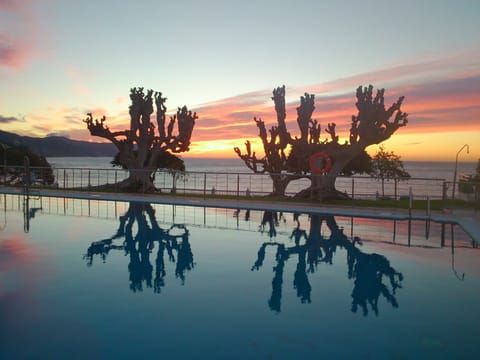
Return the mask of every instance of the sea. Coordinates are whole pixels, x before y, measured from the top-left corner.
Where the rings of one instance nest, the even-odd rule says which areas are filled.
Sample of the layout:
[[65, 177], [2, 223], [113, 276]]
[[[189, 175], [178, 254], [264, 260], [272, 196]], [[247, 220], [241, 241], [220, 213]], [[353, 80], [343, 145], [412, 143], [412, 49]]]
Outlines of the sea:
[[[456, 167], [458, 176], [464, 174], [475, 174], [477, 162], [458, 162], [456, 165], [454, 161], [448, 162], [414, 161], [404, 161], [403, 164], [406, 171], [410, 174], [412, 178], [425, 179], [443, 179], [447, 181], [453, 181], [454, 172]], [[240, 158], [193, 158], [183, 157], [188, 172], [227, 173], [251, 173]], [[46, 160], [55, 168], [80, 168], [103, 169], [112, 169], [111, 161], [112, 157], [51, 157]]]

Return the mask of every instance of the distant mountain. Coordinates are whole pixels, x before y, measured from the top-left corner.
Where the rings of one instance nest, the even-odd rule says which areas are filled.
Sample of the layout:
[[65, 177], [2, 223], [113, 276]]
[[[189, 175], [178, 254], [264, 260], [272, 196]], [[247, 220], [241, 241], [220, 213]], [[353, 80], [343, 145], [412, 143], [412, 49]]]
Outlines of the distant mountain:
[[44, 157], [91, 156], [114, 156], [117, 152], [116, 147], [111, 143], [95, 143], [84, 141], [73, 140], [59, 136], [51, 136], [43, 138], [39, 138], [26, 136], [22, 136], [0, 130], [0, 143], [12, 146], [25, 146], [35, 153]]

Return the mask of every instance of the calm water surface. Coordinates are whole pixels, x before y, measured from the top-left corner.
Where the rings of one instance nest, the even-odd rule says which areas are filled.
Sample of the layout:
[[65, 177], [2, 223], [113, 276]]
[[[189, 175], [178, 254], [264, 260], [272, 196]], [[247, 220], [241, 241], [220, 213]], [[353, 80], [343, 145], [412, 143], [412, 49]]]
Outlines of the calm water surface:
[[[184, 158], [187, 171], [198, 172], [218, 172], [241, 173], [251, 173], [240, 158], [219, 159], [207, 158], [188, 158], [188, 156]], [[404, 161], [405, 170], [414, 178], [437, 178], [452, 181], [455, 167], [455, 162], [434, 162]], [[71, 167], [78, 168], [112, 168], [110, 157], [56, 157], [47, 159], [52, 166], [59, 168]], [[459, 161], [457, 165], [457, 170], [459, 174], [475, 174], [477, 162], [463, 162]]]
[[87, 359], [176, 358], [264, 359], [321, 358], [472, 358], [477, 354], [479, 314], [480, 252], [458, 226], [430, 223], [253, 211], [247, 211], [166, 205], [45, 198], [28, 198], [0, 195], [0, 359], [70, 358]]

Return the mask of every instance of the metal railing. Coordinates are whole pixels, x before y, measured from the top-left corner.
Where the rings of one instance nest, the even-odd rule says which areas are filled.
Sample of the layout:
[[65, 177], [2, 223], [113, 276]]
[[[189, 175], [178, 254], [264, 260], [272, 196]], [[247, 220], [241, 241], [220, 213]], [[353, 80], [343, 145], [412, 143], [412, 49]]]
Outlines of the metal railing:
[[[267, 227], [274, 227], [276, 236], [291, 237], [295, 228], [300, 225], [305, 229], [309, 228], [310, 220], [307, 215], [292, 218], [293, 214], [258, 210], [195, 207], [183, 205], [153, 203], [149, 205], [155, 210], [155, 218], [159, 225], [181, 224], [188, 227], [227, 229], [241, 231], [267, 233]], [[391, 243], [404, 246], [443, 247], [449, 244], [453, 245], [454, 238], [456, 247], [477, 247], [476, 243], [466, 234], [458, 224], [425, 220], [413, 220], [377, 219], [336, 215], [335, 219], [346, 235], [353, 239], [354, 235], [359, 236], [365, 241], [371, 241]], [[0, 199], [0, 231], [6, 228], [8, 217], [12, 221], [13, 217], [6, 215], [13, 212], [24, 213], [25, 229], [38, 226], [37, 219], [45, 215], [67, 217], [85, 217], [106, 220], [117, 220], [127, 212], [130, 206], [130, 202], [83, 199], [77, 199], [62, 197], [31, 197], [24, 195], [13, 195], [1, 194]], [[266, 213], [275, 213], [278, 217], [265, 217]], [[113, 224], [111, 230], [112, 234], [118, 225]]]
[[[273, 183], [269, 174], [218, 172], [180, 172], [160, 169], [154, 175], [154, 185], [159, 192], [166, 193], [205, 195], [213, 194], [235, 196], [263, 196], [271, 194], [273, 190]], [[381, 181], [368, 176], [361, 176], [343, 177], [336, 178], [336, 189], [346, 194], [353, 199], [397, 199], [408, 198], [411, 190], [414, 199], [448, 199], [451, 192], [452, 183], [438, 178], [423, 178], [391, 179], [385, 180], [383, 186]], [[109, 168], [53, 168], [54, 179], [48, 183], [43, 180], [48, 168], [30, 167], [28, 180], [29, 186], [48, 187], [86, 191], [98, 190], [109, 183], [110, 190], [120, 191], [118, 184], [128, 178], [128, 170]], [[25, 166], [9, 166], [0, 178], [0, 182], [5, 186], [24, 186], [26, 179]], [[471, 182], [466, 186], [464, 182], [459, 182], [455, 185], [459, 187], [456, 198], [472, 201], [479, 201], [480, 184]], [[285, 195], [292, 196], [310, 186], [310, 179], [305, 178], [291, 181], [286, 190]]]

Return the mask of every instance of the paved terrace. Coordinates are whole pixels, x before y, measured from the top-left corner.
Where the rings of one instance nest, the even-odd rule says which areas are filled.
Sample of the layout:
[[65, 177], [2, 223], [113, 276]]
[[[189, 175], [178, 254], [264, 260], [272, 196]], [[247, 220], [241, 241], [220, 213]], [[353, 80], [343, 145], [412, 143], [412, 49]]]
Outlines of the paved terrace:
[[[88, 192], [57, 189], [31, 189], [29, 193], [33, 196], [56, 197], [63, 197], [80, 199], [101, 200], [133, 202], [142, 202], [204, 207], [280, 211], [319, 214], [327, 214], [340, 216], [403, 220], [428, 220], [458, 224], [473, 239], [480, 244], [480, 212], [472, 210], [456, 210], [449, 212], [432, 211], [429, 218], [425, 211], [415, 210], [411, 212], [407, 209], [359, 207], [307, 203], [297, 203], [277, 201], [268, 201], [267, 197], [263, 200], [257, 198], [249, 200], [193, 197], [179, 195], [175, 196], [167, 194], [140, 194], [118, 193]], [[0, 187], [0, 193], [23, 195], [23, 188]]]

